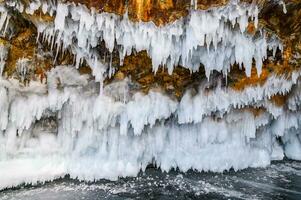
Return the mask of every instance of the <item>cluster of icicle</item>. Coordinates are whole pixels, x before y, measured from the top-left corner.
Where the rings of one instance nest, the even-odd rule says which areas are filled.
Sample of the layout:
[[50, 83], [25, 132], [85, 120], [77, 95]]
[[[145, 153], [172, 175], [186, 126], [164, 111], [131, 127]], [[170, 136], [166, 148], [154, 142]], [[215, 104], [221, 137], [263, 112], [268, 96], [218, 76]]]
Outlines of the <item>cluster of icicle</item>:
[[[21, 87], [18, 80], [0, 78], [0, 188], [12, 187], [22, 183], [32, 183], [54, 179], [68, 174], [73, 178], [90, 181], [102, 178], [113, 179], [126, 176], [135, 176], [140, 170], [144, 170], [148, 164], [153, 163], [165, 171], [175, 168], [185, 172], [189, 169], [220, 172], [231, 169], [237, 170], [249, 167], [265, 167], [273, 160], [279, 160], [286, 156], [293, 159], [301, 159], [301, 147], [299, 129], [300, 119], [299, 104], [301, 97], [299, 81], [300, 71], [293, 72], [291, 77], [270, 76], [263, 86], [250, 86], [239, 92], [219, 86], [209, 91], [206, 89], [210, 82], [201, 83], [197, 92], [187, 91], [179, 102], [170, 98], [159, 91], [151, 91], [147, 94], [137, 93], [131, 95], [131, 82], [127, 79], [106, 85], [100, 95], [97, 82], [102, 81], [107, 68], [94, 48], [102, 39], [111, 53], [115, 47], [119, 52], [121, 60], [133, 50], [146, 50], [152, 59], [154, 70], [161, 64], [165, 64], [171, 73], [174, 66], [180, 64], [194, 71], [198, 70], [200, 63], [205, 66], [207, 77], [213, 69], [226, 73], [234, 62], [244, 66], [249, 76], [252, 60], [256, 60], [258, 73], [268, 48], [275, 49], [281, 45], [276, 41], [268, 42], [263, 33], [256, 38], [245, 33], [249, 18], [256, 24], [258, 11], [255, 5], [239, 4], [233, 0], [227, 6], [206, 11], [192, 11], [188, 17], [158, 28], [152, 23], [133, 23], [123, 16], [105, 13], [98, 14], [81, 6], [60, 3], [56, 6], [48, 2], [34, 1], [26, 8], [18, 1], [8, 1], [9, 6], [31, 14], [40, 7], [44, 13], [52, 15], [56, 12], [55, 23], [49, 24], [36, 23], [41, 38], [59, 51], [70, 49], [77, 55], [76, 67], [85, 59], [92, 68], [95, 80], [90, 80], [87, 75], [80, 75], [76, 68], [71, 66], [56, 66], [47, 75], [47, 84], [31, 81], [27, 87]], [[268, 100], [275, 95], [284, 95], [290, 93], [286, 107], [276, 107]], [[22, 75], [30, 68], [25, 60], [20, 60], [18, 69]], [[4, 62], [8, 51], [2, 45], [0, 51], [0, 64]], [[267, 110], [256, 115], [252, 113], [250, 107]]]
[[[188, 90], [179, 103], [159, 91], [152, 91], [147, 94], [137, 93], [132, 96], [129, 95], [129, 89], [130, 81], [126, 79], [122, 81], [112, 83], [104, 87], [104, 95], [98, 95], [95, 81], [88, 81], [87, 75], [80, 75], [76, 69], [70, 66], [58, 66], [49, 72], [47, 85], [32, 81], [28, 87], [19, 88], [18, 81], [8, 80], [1, 80], [0, 85], [0, 177], [0, 188], [15, 186], [21, 183], [35, 183], [39, 181], [51, 180], [68, 174], [73, 178], [89, 181], [105, 178], [113, 180], [123, 176], [135, 176], [140, 170], [144, 170], [148, 164], [152, 163], [166, 171], [176, 167], [183, 172], [190, 169], [219, 172], [233, 168], [237, 170], [249, 167], [263, 167], [268, 165], [271, 160], [279, 160], [286, 156], [293, 159], [301, 159], [301, 147], [299, 129], [301, 121], [298, 109], [301, 96], [299, 90], [293, 91], [293, 86], [299, 86], [298, 81], [301, 72], [295, 72], [290, 79], [279, 77], [270, 77], [263, 86], [251, 86], [240, 92], [218, 87], [208, 93], [201, 85], [198, 92], [194, 97]], [[270, 96], [287, 94], [289, 91], [293, 95], [289, 97], [287, 107], [276, 107], [268, 100]], [[247, 108], [251, 106], [265, 108], [264, 112], [255, 115]]]
[[258, 9], [256, 5], [251, 4], [243, 4], [236, 0], [231, 0], [228, 5], [220, 8], [214, 8], [204, 11], [196, 10], [192, 10], [188, 16], [168, 24], [164, 26], [158, 27], [152, 22], [131, 22], [128, 18], [127, 13], [123, 16], [107, 13], [97, 13], [93, 8], [89, 10], [85, 6], [59, 2], [56, 6], [50, 1], [37, 1], [32, 1], [27, 9], [16, 1], [9, 5], [22, 11], [32, 15], [36, 9], [42, 9], [42, 13], [53, 15], [56, 13], [54, 23], [48, 23], [36, 22], [39, 34], [43, 41], [46, 41], [59, 51], [63, 51], [71, 48], [76, 56], [76, 64], [77, 68], [84, 59], [90, 64], [95, 75], [102, 80], [107, 67], [100, 63], [101, 59], [99, 55], [93, 50], [101, 41], [105, 42], [106, 47], [111, 54], [115, 48], [119, 52], [121, 64], [126, 55], [130, 55], [133, 50], [139, 51], [146, 50], [151, 58], [154, 72], [158, 70], [159, 66], [167, 67], [169, 73], [172, 73], [175, 66], [181, 65], [189, 69], [193, 72], [198, 71], [202, 64], [205, 68], [206, 74], [208, 78], [213, 70], [217, 70], [226, 74], [234, 63], [238, 63], [241, 68], [244, 67], [247, 75], [250, 77], [253, 59], [256, 61], [256, 66], [258, 74], [260, 74], [263, 60], [267, 58], [267, 51], [272, 49], [275, 53], [277, 48], [283, 49], [281, 44], [274, 39], [267, 39], [263, 30], [259, 35], [254, 36], [250, 35], [246, 31], [249, 21], [253, 21], [256, 28], [258, 24]]

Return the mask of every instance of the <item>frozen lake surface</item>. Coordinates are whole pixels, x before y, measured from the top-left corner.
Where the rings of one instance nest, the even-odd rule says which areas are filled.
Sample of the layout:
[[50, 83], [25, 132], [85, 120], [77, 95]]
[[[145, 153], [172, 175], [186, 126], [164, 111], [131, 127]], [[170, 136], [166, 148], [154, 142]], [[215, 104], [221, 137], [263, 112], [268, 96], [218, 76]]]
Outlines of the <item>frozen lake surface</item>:
[[6, 190], [0, 192], [0, 200], [37, 200], [41, 199], [46, 200], [76, 200], [89, 199], [93, 200], [98, 199], [253, 199], [251, 200], [260, 199], [301, 199], [301, 162], [289, 161], [283, 161], [279, 162], [273, 162], [270, 167], [264, 168], [248, 169], [236, 172], [233, 171], [221, 173], [210, 173], [189, 171], [188, 173], [183, 173], [176, 171], [172, 171], [168, 173], [164, 173], [157, 169], [149, 167], [145, 173], [140, 173], [138, 177], [130, 178], [124, 178], [114, 181], [101, 180], [96, 182], [90, 183], [80, 182], [67, 177], [55, 181], [33, 186], [24, 186], [17, 188]]

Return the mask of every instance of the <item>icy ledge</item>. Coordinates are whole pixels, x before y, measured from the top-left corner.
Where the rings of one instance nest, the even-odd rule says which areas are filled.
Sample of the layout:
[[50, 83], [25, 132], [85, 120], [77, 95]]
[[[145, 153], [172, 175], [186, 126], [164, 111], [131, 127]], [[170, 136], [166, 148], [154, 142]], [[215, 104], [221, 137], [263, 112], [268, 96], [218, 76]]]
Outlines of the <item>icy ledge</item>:
[[[227, 97], [224, 89], [218, 88], [210, 93], [204, 93], [201, 86], [198, 94], [193, 97], [188, 95], [179, 103], [167, 97], [159, 91], [153, 91], [146, 95], [139, 93], [130, 96], [128, 80], [113, 83], [104, 88], [103, 94], [97, 95], [95, 82], [89, 82], [87, 76], [81, 75], [72, 67], [58, 66], [49, 73], [47, 86], [33, 82], [25, 89], [17, 86], [14, 80], [0, 80], [0, 108], [1, 112], [0, 125], [0, 188], [12, 187], [24, 183], [35, 183], [39, 181], [51, 180], [68, 174], [73, 178], [89, 181], [105, 178], [112, 180], [126, 176], [135, 176], [140, 170], [144, 170], [149, 163], [154, 163], [163, 170], [167, 171], [177, 167], [182, 171], [190, 169], [220, 172], [231, 169], [239, 170], [248, 167], [265, 167], [274, 159], [282, 159], [284, 155], [294, 159], [299, 159], [301, 148], [299, 129], [301, 121], [299, 110], [287, 110], [283, 108], [270, 111], [272, 107], [267, 100], [271, 95], [287, 93], [298, 83], [299, 72], [294, 73], [291, 79], [272, 77], [261, 87], [250, 87], [245, 90], [254, 92], [240, 92], [228, 91], [232, 98]], [[251, 105], [257, 107], [266, 107], [267, 111], [256, 116], [247, 109]], [[294, 107], [294, 100], [299, 98], [299, 93], [295, 92], [289, 99], [290, 107]], [[219, 96], [225, 101], [222, 105], [215, 95]], [[202, 104], [202, 110], [190, 106]], [[189, 120], [181, 121], [180, 115]], [[196, 112], [190, 112], [192, 108]]]

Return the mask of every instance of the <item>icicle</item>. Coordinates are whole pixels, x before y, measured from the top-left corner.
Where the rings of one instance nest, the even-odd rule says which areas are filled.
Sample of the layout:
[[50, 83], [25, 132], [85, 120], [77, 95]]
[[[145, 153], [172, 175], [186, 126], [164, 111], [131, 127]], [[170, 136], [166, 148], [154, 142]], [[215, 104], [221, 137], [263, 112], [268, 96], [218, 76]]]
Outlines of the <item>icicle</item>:
[[11, 16], [9, 15], [8, 14], [6, 21], [6, 23], [3, 34], [5, 36], [8, 26], [9, 22]]
[[30, 69], [31, 71], [30, 60], [26, 58], [21, 58], [23, 59], [18, 59], [17, 64], [16, 62], [16, 67], [17, 71], [20, 76], [22, 82], [24, 82], [24, 81], [26, 78], [26, 76], [29, 71]]
[[286, 14], [287, 12], [286, 5], [284, 1], [282, 0], [278, 3], [283, 6], [283, 13]]
[[112, 53], [110, 53], [110, 57], [109, 66], [109, 78], [111, 78], [114, 72], [112, 71], [114, 71], [112, 67]]
[[6, 59], [7, 57], [8, 51], [6, 46], [4, 45], [0, 45], [0, 76], [2, 76], [5, 64]]
[[198, 6], [197, 0], [191, 0], [191, 7], [192, 5], [194, 9], [197, 10], [197, 6]]
[[[7, 25], [8, 21], [7, 23], [8, 19], [8, 14], [6, 10], [4, 9], [6, 8], [1, 8], [0, 13], [1, 13], [0, 22], [0, 30], [2, 30], [5, 23], [5, 21]], [[5, 34], [5, 30], [4, 33], [2, 34]]]

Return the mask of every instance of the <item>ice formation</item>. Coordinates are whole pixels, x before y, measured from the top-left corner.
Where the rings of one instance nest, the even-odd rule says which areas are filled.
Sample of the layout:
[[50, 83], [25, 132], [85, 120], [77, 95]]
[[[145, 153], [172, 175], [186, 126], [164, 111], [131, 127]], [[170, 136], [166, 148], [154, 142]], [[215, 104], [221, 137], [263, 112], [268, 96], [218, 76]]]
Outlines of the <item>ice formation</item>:
[[[249, 19], [257, 25], [258, 8], [254, 5], [240, 4], [234, 0], [226, 6], [205, 11], [192, 10], [186, 19], [180, 19], [166, 26], [158, 27], [150, 22], [133, 23], [126, 16], [91, 11], [81, 5], [59, 3], [55, 5], [50, 1], [34, 1], [26, 8], [19, 1], [11, 1], [7, 5], [30, 14], [39, 8], [52, 16], [56, 12], [54, 23], [36, 23], [40, 39], [49, 44], [59, 52], [69, 50], [76, 55], [75, 66], [57, 66], [47, 73], [47, 84], [34, 81], [30, 81], [26, 87], [20, 85], [17, 79], [0, 78], [0, 189], [15, 186], [20, 184], [51, 180], [68, 174], [72, 177], [82, 180], [91, 181], [103, 178], [114, 179], [125, 176], [134, 176], [151, 163], [166, 171], [177, 167], [180, 171], [195, 170], [220, 172], [231, 169], [237, 170], [249, 167], [265, 167], [273, 160], [279, 160], [286, 156], [293, 159], [301, 159], [301, 136], [299, 132], [300, 114], [298, 110], [301, 98], [299, 78], [301, 71], [294, 71], [290, 77], [270, 76], [263, 85], [250, 86], [239, 92], [219, 85], [214, 89], [206, 91], [206, 83], [201, 83], [196, 93], [188, 90], [179, 102], [166, 95], [160, 90], [151, 90], [147, 95], [139, 92], [130, 95], [131, 80], [126, 79], [103, 86], [102, 83], [110, 66], [94, 49], [103, 40], [109, 52], [118, 51], [121, 61], [133, 51], [146, 50], [152, 60], [153, 69], [156, 73], [159, 66], [166, 66], [171, 73], [178, 64], [197, 72], [202, 64], [208, 78], [213, 70], [225, 73], [229, 72], [231, 64], [238, 63], [250, 76], [253, 58], [256, 62], [257, 72], [261, 73], [262, 62], [267, 57], [267, 49], [275, 51], [282, 46], [275, 38], [271, 40], [266, 37], [264, 31], [254, 37], [246, 32]], [[276, 108], [268, 99], [275, 95], [283, 95], [290, 92], [287, 108]], [[76, 68], [85, 60], [91, 66], [95, 79], [91, 80], [87, 75], [80, 75]], [[28, 60], [22, 59], [17, 62], [17, 68], [23, 81], [31, 67]], [[0, 49], [0, 68], [2, 72], [6, 56], [6, 48], [2, 45]], [[0, 18], [0, 30], [9, 19], [4, 9]], [[266, 109], [256, 116], [250, 111], [250, 107]], [[98, 81], [102, 85], [99, 92]]]
[[60, 3], [55, 7], [51, 2], [43, 1], [34, 1], [25, 10], [28, 14], [32, 14], [37, 9], [42, 8], [43, 12], [51, 15], [56, 9], [56, 14], [54, 23], [47, 24], [38, 22], [36, 24], [40, 36], [59, 51], [71, 48], [76, 55], [76, 64], [77, 68], [84, 59], [91, 63], [95, 60], [100, 60], [100, 57], [94, 53], [93, 49], [99, 44], [99, 41], [104, 41], [106, 46], [111, 54], [115, 48], [119, 53], [121, 63], [126, 55], [130, 55], [133, 50], [138, 51], [146, 50], [151, 58], [154, 72], [158, 70], [159, 66], [167, 67], [169, 73], [172, 73], [174, 66], [181, 65], [189, 69], [193, 72], [198, 71], [202, 64], [205, 68], [208, 79], [213, 70], [221, 71], [225, 74], [229, 71], [232, 64], [236, 63], [245, 68], [246, 75], [250, 76], [253, 58], [256, 62], [256, 67], [259, 75], [261, 71], [263, 60], [267, 58], [267, 49], [273, 49], [282, 48], [281, 44], [273, 39], [266, 39], [264, 31], [259, 35], [253, 36], [247, 33], [246, 29], [250, 20], [253, 20], [256, 28], [258, 23], [258, 9], [256, 5], [242, 4], [236, 0], [232, 0], [228, 5], [221, 8], [214, 8], [206, 11], [192, 10], [189, 16], [178, 20], [165, 26], [157, 27], [153, 22], [142, 22], [136, 23], [129, 20], [126, 14], [122, 16], [106, 13], [98, 13], [94, 10], [91, 11], [84, 6], [64, 3]]
[[0, 14], [1, 12], [0, 21], [0, 31], [1, 31], [5, 34], [6, 31], [9, 23], [10, 17], [6, 8], [2, 6], [0, 6]]
[[[239, 94], [230, 91], [231, 98], [227, 98], [223, 89], [219, 88], [208, 94], [203, 93], [201, 87], [198, 95], [191, 97], [188, 91], [180, 103], [171, 99], [158, 91], [152, 91], [146, 95], [139, 93], [130, 98], [126, 98], [120, 90], [126, 93], [125, 86], [129, 84], [129, 80], [114, 83], [114, 86], [108, 85], [104, 89], [106, 95], [97, 95], [97, 89], [89, 84], [87, 77], [79, 74], [75, 68], [66, 66], [58, 66], [50, 72], [46, 89], [43, 84], [32, 82], [24, 91], [11, 80], [2, 80], [0, 92], [1, 104], [0, 164], [1, 188], [14, 186], [24, 182], [28, 183], [49, 180], [69, 174], [73, 177], [82, 180], [93, 180], [102, 178], [115, 179], [121, 176], [133, 176], [146, 167], [149, 163], [153, 163], [167, 171], [177, 167], [183, 171], [191, 169], [220, 172], [232, 168], [236, 170], [248, 167], [260, 167], [268, 165], [273, 159], [282, 159], [284, 155], [294, 159], [300, 159], [301, 144], [298, 132], [300, 121], [299, 112], [281, 110], [281, 114], [276, 116], [266, 100], [271, 95], [280, 94], [290, 91], [297, 80], [289, 80], [273, 77], [269, 79], [263, 87], [250, 87], [245, 91]], [[266, 107], [268, 111], [255, 117], [247, 108], [250, 104]], [[278, 140], [277, 137], [283, 137], [284, 150]], [[215, 113], [218, 119], [212, 118], [210, 113]], [[224, 99], [213, 97], [216, 95], [224, 97]], [[296, 97], [292, 95], [291, 99], [293, 103]], [[299, 71], [294, 78], [301, 76]]]
[[6, 62], [5, 63], [7, 56], [7, 50], [6, 46], [2, 44], [1, 46], [0, 44], [0, 75], [2, 75], [4, 67]]

